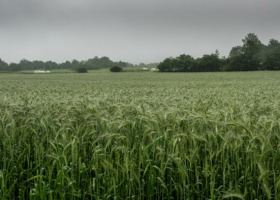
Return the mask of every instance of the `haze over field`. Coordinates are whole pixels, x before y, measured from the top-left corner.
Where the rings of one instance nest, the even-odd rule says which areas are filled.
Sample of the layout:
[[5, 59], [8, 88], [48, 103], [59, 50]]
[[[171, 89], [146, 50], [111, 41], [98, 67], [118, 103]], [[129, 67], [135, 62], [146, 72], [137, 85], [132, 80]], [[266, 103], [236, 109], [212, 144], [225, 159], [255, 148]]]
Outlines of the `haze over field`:
[[241, 43], [241, 39], [248, 33], [253, 32], [266, 44], [270, 38], [279, 39], [280, 31], [279, 14], [280, 0], [240, 0], [230, 1], [214, 0], [210, 1], [196, 0], [152, 0], [133, 1], [125, 0], [78, 0], [0, 0], [0, 58], [8, 62], [17, 62], [24, 58], [30, 60], [52, 60], [58, 62], [75, 59], [81, 60], [91, 58], [95, 56], [107, 56], [114, 60], [121, 60], [134, 63], [145, 62], [159, 62], [168, 57], [183, 54], [189, 54], [196, 57], [219, 50], [221, 55], [227, 56], [231, 48]]

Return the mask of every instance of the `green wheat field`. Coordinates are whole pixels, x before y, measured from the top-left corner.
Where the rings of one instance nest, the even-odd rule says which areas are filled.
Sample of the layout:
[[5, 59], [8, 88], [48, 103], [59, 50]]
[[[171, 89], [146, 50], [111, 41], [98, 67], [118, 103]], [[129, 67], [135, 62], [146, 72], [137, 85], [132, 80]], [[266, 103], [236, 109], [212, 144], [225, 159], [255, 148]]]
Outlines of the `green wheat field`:
[[149, 72], [129, 73], [98, 73], [93, 72], [85, 74], [68, 73], [52, 74], [0, 74], [0, 199], [63, 199], [67, 200], [76, 199], [152, 199], [190, 199], [202, 200], [209, 199], [242, 199], [247, 200], [280, 199], [280, 72], [243, 72], [221, 73], [155, 73]]

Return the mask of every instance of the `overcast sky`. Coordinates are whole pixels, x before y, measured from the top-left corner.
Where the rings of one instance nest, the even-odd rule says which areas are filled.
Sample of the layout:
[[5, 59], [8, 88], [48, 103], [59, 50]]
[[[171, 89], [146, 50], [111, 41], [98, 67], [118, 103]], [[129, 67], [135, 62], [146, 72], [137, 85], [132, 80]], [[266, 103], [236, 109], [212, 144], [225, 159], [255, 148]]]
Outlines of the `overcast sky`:
[[267, 44], [270, 38], [280, 39], [280, 0], [168, 0], [36, 0], [0, 0], [0, 58], [7, 62], [18, 62], [22, 59], [63, 62], [71, 59], [83, 60], [97, 56], [107, 56], [114, 61], [127, 61], [135, 64], [141, 62], [148, 63], [161, 61], [167, 57], [175, 57], [181, 54], [189, 54], [196, 57], [215, 52], [217, 48], [221, 55], [227, 56], [231, 47], [242, 44], [242, 39], [249, 33], [255, 33], [263, 43]]

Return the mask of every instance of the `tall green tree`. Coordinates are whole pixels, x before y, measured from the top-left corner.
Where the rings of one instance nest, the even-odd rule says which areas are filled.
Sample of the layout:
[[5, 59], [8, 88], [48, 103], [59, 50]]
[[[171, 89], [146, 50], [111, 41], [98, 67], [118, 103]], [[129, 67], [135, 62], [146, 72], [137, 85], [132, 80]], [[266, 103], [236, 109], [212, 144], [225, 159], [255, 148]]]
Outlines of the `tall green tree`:
[[174, 72], [176, 68], [177, 60], [173, 58], [166, 58], [163, 62], [159, 63], [158, 68], [160, 72]]
[[84, 64], [85, 65], [87, 69], [94, 69], [105, 68], [109, 68], [114, 66], [114, 62], [112, 61], [107, 57], [106, 56], [99, 58], [96, 56], [95, 57], [87, 60]]
[[18, 71], [22, 70], [21, 65], [18, 63], [12, 63], [10, 64], [8, 69], [10, 69], [7, 71]]
[[261, 54], [264, 47], [264, 46], [258, 38], [254, 33], [250, 33], [242, 40], [243, 44], [242, 46], [236, 46], [231, 49], [228, 59], [229, 59], [229, 66], [226, 70], [235, 71], [248, 71], [259, 70], [261, 67], [262, 62], [262, 58]]
[[195, 59], [192, 56], [183, 54], [181, 55], [180, 56], [175, 59], [177, 59], [176, 66], [176, 67], [175, 71], [182, 72], [187, 72], [196, 71], [197, 64]]
[[121, 61], [117, 62], [114, 62], [114, 65], [117, 66], [122, 67], [122, 68], [127, 66], [128, 64], [128, 63]]
[[260, 68], [261, 64], [261, 60], [260, 53], [264, 45], [261, 42], [258, 38], [254, 33], [249, 33], [243, 40], [242, 39], [243, 43], [242, 49], [244, 58], [243, 59], [243, 68], [240, 70], [246, 71], [257, 70]]
[[8, 71], [8, 64], [4, 61], [0, 59], [0, 71]]
[[32, 62], [25, 59], [22, 59], [19, 64], [20, 71], [21, 70], [26, 70], [33, 69], [33, 65]]
[[203, 55], [201, 59], [200, 57], [198, 60], [198, 64], [197, 71], [206, 72], [208, 72], [221, 71], [222, 63], [219, 57], [219, 54], [217, 50], [216, 53]]
[[243, 65], [245, 60], [245, 56], [243, 50], [241, 46], [235, 46], [234, 48], [233, 46], [229, 54], [228, 59], [228, 68], [227, 66], [225, 70], [230, 71], [240, 71], [244, 68], [246, 68]]
[[264, 69], [271, 70], [280, 70], [280, 44], [278, 40], [272, 39], [271, 39], [268, 44], [266, 48], [265, 55], [265, 59], [263, 64], [264, 68]]
[[81, 66], [80, 62], [75, 59], [73, 59], [71, 63], [71, 67], [72, 69], [76, 69], [80, 68], [80, 64]]

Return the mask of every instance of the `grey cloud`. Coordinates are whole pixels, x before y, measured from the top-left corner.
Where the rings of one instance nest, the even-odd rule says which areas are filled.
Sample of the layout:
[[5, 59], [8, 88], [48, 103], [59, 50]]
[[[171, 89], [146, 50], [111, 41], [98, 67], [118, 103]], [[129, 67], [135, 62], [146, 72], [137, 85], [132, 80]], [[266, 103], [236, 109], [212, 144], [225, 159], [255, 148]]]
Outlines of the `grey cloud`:
[[158, 61], [169, 56], [175, 56], [179, 53], [186, 53], [196, 56], [200, 56], [204, 53], [210, 53], [217, 49], [225, 56], [233, 45], [238, 45], [246, 33], [255, 32], [262, 41], [272, 37], [276, 38], [280, 35], [279, 14], [280, 2], [275, 0], [237, 0], [233, 1], [217, 0], [210, 1], [202, 0], [144, 0], [140, 1], [128, 0], [41, 0], [0, 0], [0, 42], [5, 49], [0, 48], [0, 58], [10, 61], [26, 57], [30, 59], [53, 59], [59, 61], [74, 58], [84, 58], [103, 54], [115, 59], [127, 60], [133, 62], [143, 62]]

